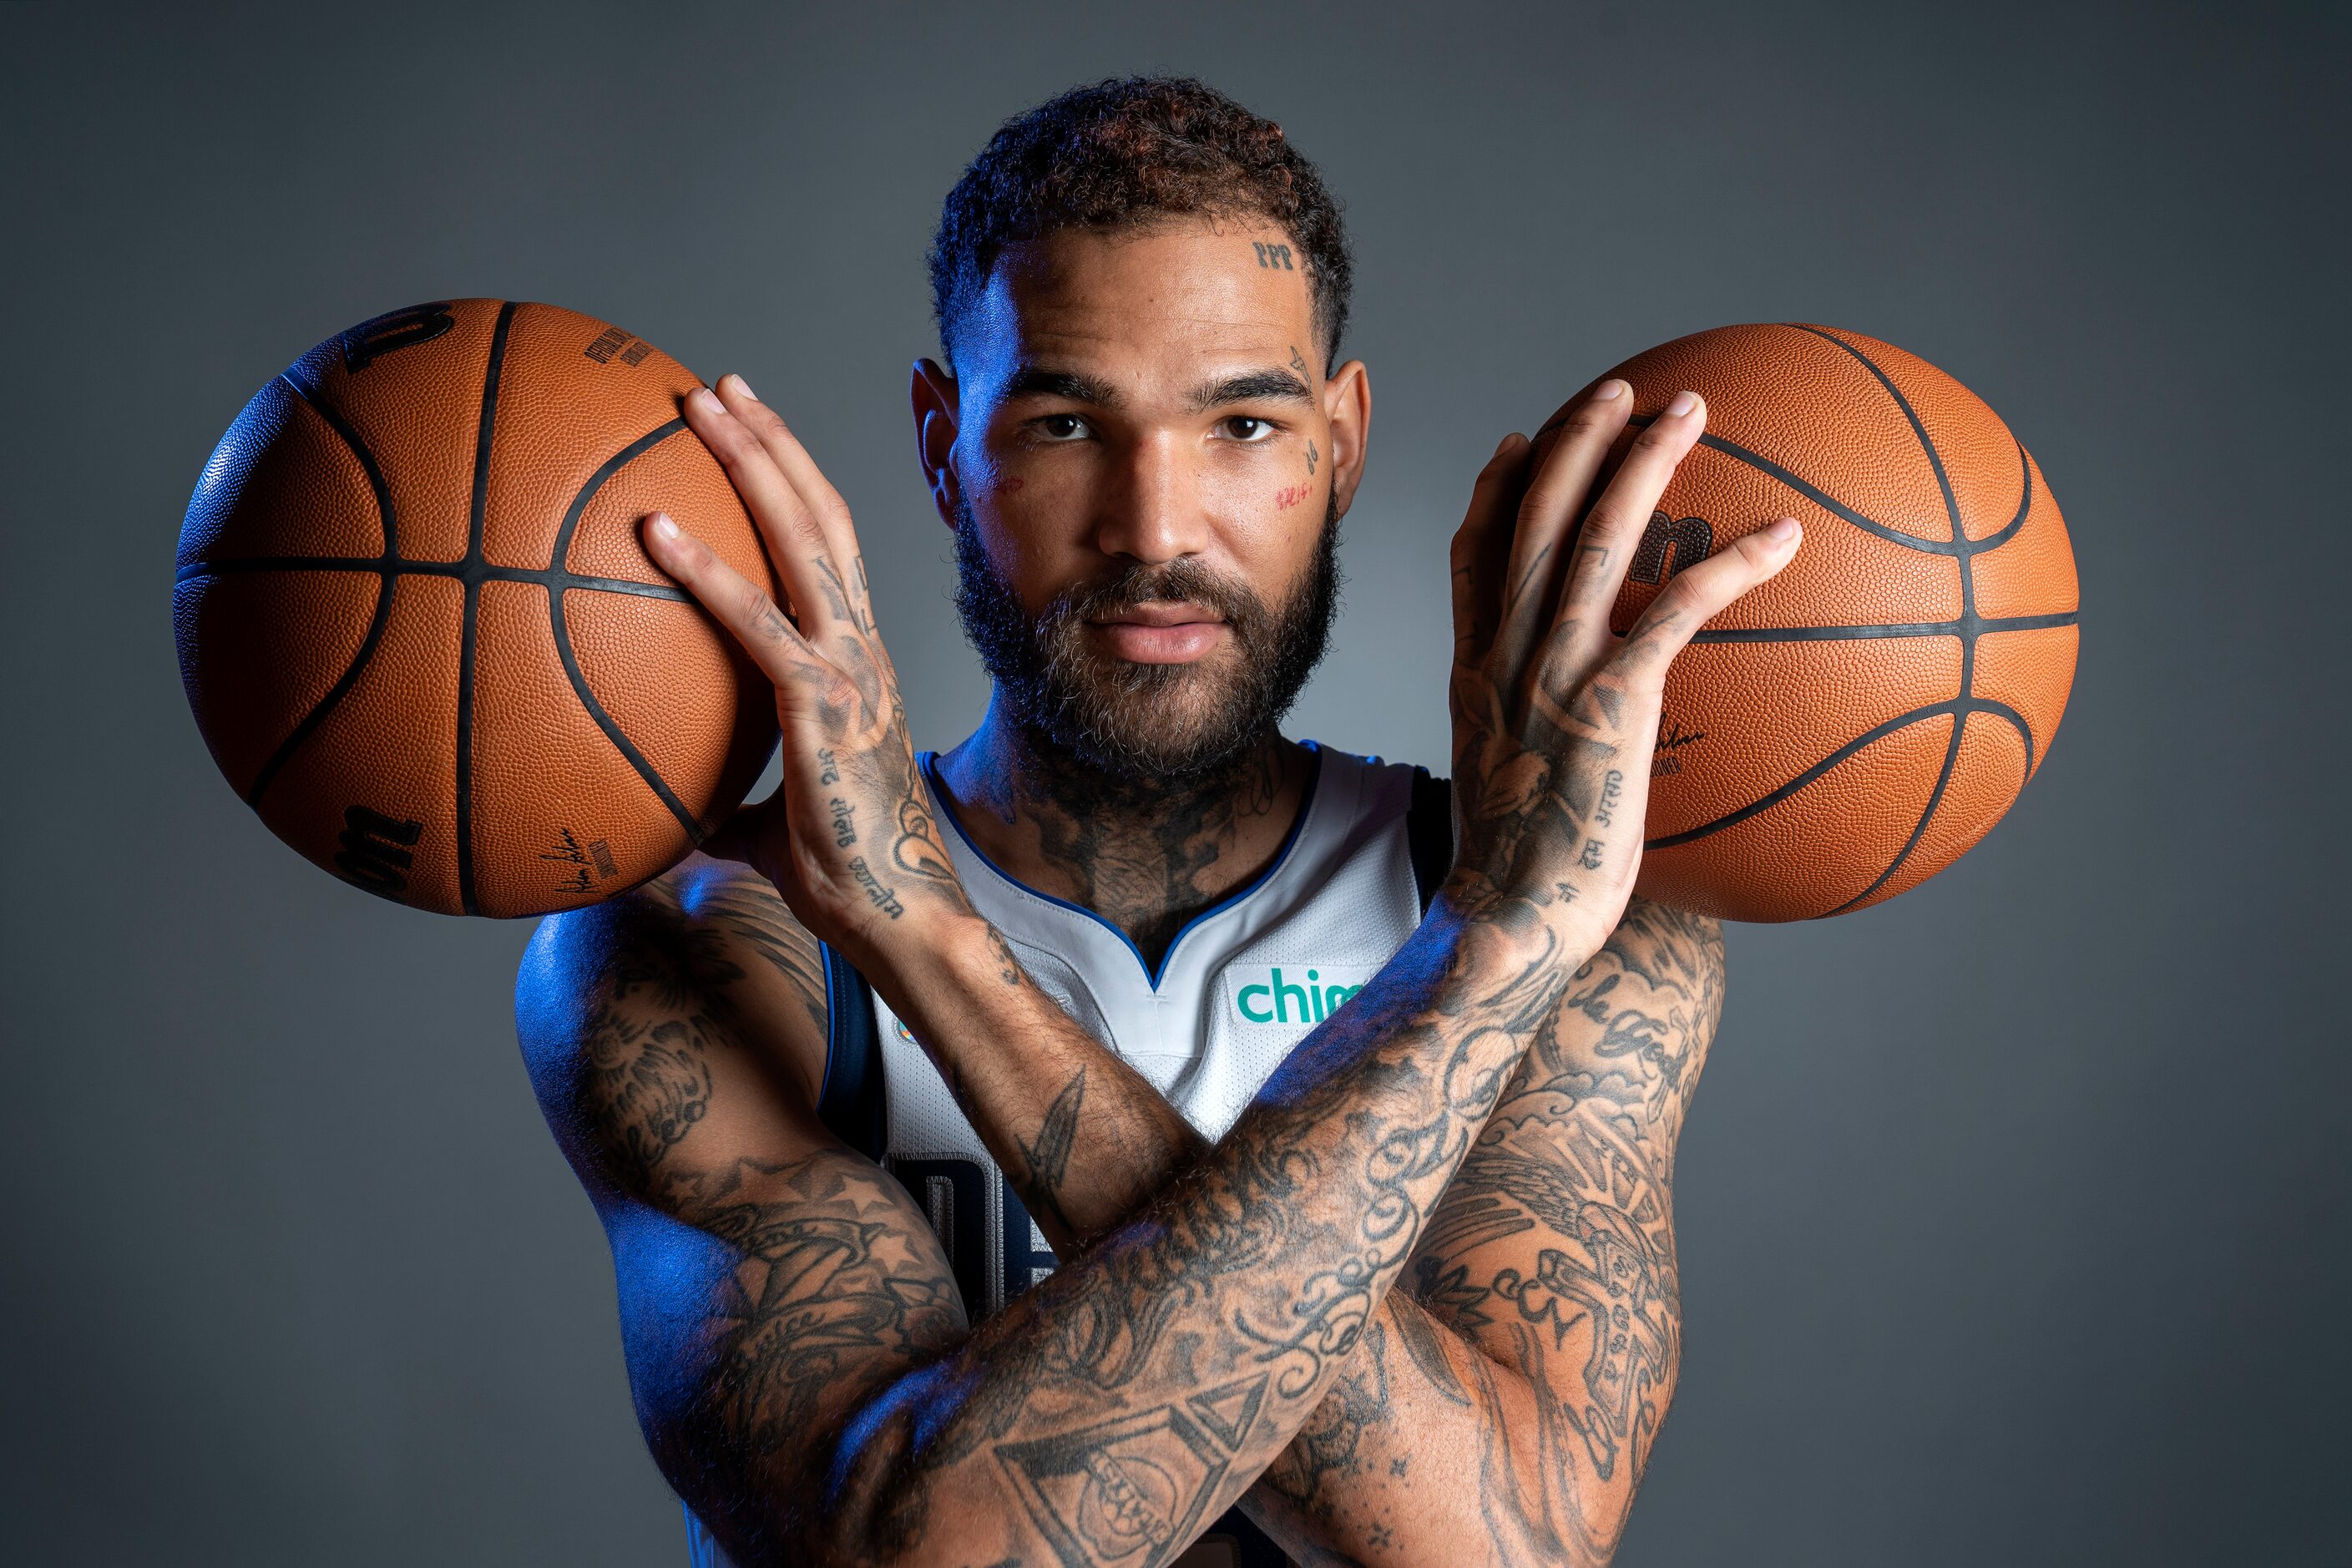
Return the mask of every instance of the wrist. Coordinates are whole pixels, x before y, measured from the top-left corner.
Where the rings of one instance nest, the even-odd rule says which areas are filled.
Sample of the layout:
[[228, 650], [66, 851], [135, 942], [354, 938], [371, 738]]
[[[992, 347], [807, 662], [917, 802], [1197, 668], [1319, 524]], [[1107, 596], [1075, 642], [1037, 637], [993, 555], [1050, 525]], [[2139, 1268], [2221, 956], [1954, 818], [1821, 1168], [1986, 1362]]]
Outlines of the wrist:
[[1521, 975], [1537, 970], [1559, 967], [1572, 973], [1601, 949], [1616, 921], [1614, 914], [1601, 920], [1600, 909], [1551, 898], [1539, 898], [1497, 889], [1487, 879], [1458, 871], [1442, 886], [1425, 920], [1449, 922], [1456, 965], [1471, 980]]
[[936, 1020], [971, 1017], [1026, 981], [1003, 938], [986, 920], [969, 910], [936, 911], [917, 923], [912, 918], [895, 923], [880, 943], [849, 956], [898, 1016], [925, 1042], [945, 1037]]

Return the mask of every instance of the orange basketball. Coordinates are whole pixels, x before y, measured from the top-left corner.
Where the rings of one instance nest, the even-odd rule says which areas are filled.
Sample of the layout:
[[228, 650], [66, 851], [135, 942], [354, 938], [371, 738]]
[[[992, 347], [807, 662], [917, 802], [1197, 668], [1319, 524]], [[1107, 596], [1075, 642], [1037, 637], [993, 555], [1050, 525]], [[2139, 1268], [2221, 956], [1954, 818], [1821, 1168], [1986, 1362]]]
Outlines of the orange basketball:
[[1634, 560], [1614, 620], [1622, 632], [1676, 570], [1783, 514], [1805, 526], [1803, 548], [1783, 572], [1707, 624], [1669, 673], [1653, 773], [1641, 891], [1670, 904], [1743, 921], [1787, 921], [1848, 912], [1897, 895], [1953, 863], [1999, 820], [2043, 759], [2066, 702], [2076, 658], [2078, 590], [2068, 533], [2037, 465], [1993, 411], [1950, 377], [1906, 352], [1856, 333], [1800, 323], [1727, 326], [1656, 346], [1612, 370], [1634, 388], [1636, 423], [1646, 424], [1683, 387], [1706, 399], [1706, 432], [1671, 481]]
[[722, 469], [679, 417], [696, 376], [642, 340], [586, 316], [541, 304], [468, 300], [429, 303], [376, 318], [318, 345], [254, 396], [220, 443], [197, 486], [181, 534], [173, 611], [182, 674], [199, 726], [227, 780], [286, 843], [348, 882], [421, 910], [499, 916], [533, 914], [596, 901], [656, 874], [678, 859], [743, 798], [778, 735], [770, 689], [728, 637], [645, 556], [635, 531], [646, 512], [662, 507], [746, 574], [774, 586], [753, 526]]

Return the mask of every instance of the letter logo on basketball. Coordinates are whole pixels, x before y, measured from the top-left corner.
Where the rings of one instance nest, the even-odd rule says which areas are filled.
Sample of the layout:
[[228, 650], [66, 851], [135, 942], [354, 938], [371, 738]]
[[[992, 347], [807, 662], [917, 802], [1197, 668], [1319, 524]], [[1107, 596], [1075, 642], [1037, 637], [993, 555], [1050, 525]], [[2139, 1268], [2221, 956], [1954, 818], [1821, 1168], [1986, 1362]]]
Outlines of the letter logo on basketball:
[[404, 873], [413, 864], [413, 849], [421, 837], [422, 824], [415, 820], [397, 820], [356, 805], [345, 812], [346, 829], [338, 837], [340, 847], [332, 861], [338, 872], [352, 883], [391, 899], [407, 889]]
[[1703, 517], [1692, 516], [1672, 519], [1662, 510], [1654, 513], [1627, 570], [1630, 580], [1646, 584], [1663, 584], [1675, 572], [1683, 570], [1707, 557], [1713, 547], [1712, 527]]
[[339, 340], [347, 372], [355, 374], [385, 354], [438, 338], [453, 328], [449, 301], [437, 301], [415, 306], [373, 318], [344, 331]]

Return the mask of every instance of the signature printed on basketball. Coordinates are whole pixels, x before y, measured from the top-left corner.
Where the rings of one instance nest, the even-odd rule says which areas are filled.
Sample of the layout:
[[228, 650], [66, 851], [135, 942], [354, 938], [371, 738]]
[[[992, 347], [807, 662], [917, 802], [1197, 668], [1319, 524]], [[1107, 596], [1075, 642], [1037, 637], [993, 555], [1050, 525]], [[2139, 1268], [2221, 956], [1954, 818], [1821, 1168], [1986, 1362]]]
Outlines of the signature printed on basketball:
[[1680, 773], [1684, 770], [1681, 761], [1675, 753], [1681, 749], [1706, 738], [1704, 731], [1686, 731], [1670, 719], [1662, 722], [1661, 731], [1654, 750], [1651, 776], [1654, 778]]
[[568, 867], [558, 885], [565, 890], [591, 891], [596, 879], [610, 879], [619, 873], [607, 839], [601, 838], [583, 843], [570, 827], [560, 828], [558, 842], [538, 857], [541, 860], [560, 863]]

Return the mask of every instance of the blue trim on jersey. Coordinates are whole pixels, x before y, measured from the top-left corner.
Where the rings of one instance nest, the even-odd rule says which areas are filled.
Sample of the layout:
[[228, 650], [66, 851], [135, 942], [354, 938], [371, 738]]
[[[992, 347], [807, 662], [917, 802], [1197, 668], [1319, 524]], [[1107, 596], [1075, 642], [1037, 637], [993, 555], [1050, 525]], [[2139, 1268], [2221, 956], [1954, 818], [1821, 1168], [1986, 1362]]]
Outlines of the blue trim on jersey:
[[1300, 806], [1276, 857], [1265, 869], [1217, 904], [1189, 920], [1170, 942], [1159, 968], [1154, 971], [1125, 931], [1091, 910], [1028, 886], [996, 865], [979, 847], [946, 804], [946, 795], [936, 775], [936, 752], [925, 751], [917, 757], [941, 815], [982, 864], [1012, 886], [1043, 901], [1082, 915], [1113, 934], [1132, 953], [1155, 994], [1168, 964], [1187, 935], [1201, 924], [1235, 906], [1264, 885], [1284, 865], [1295, 847], [1316, 798], [1322, 763], [1322, 749], [1318, 742], [1305, 740], [1298, 742], [1312, 753], [1312, 771]]

